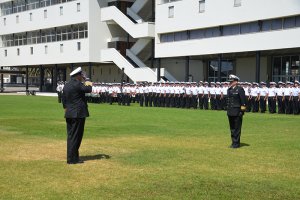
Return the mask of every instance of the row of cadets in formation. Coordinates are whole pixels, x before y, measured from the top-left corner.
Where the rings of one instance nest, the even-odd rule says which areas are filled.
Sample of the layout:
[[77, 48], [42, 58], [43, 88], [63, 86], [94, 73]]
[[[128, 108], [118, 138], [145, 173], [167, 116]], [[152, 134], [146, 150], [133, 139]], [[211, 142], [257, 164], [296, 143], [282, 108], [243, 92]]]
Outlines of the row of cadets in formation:
[[280, 81], [276, 84], [275, 82], [270, 82], [269, 88], [265, 82], [260, 82], [260, 84], [255, 82], [251, 83], [246, 82], [241, 84], [245, 90], [245, 94], [247, 98], [246, 107], [247, 107], [246, 112], [258, 112], [265, 113], [268, 107], [269, 113], [276, 113], [278, 109], [279, 114], [300, 114], [300, 85], [298, 81], [292, 82], [288, 82], [284, 83]]
[[[130, 106], [131, 103], [139, 103], [140, 106], [153, 107], [197, 108], [203, 109], [220, 110], [226, 110], [228, 82], [213, 82], [209, 83], [200, 81], [199, 83], [193, 82], [183, 82], [149, 83], [145, 82], [134, 84], [125, 83], [122, 85], [119, 83], [94, 83], [92, 93], [87, 95], [89, 102], [96, 103], [107, 103], [112, 104], [116, 102], [120, 105], [125, 105]], [[247, 99], [247, 112], [258, 112], [265, 113], [268, 109], [269, 113], [290, 114], [300, 114], [300, 85], [298, 81], [285, 83], [280, 81], [278, 83], [270, 82], [268, 88], [266, 82], [255, 83], [257, 82], [240, 82], [239, 84], [244, 88]], [[61, 91], [62, 91], [64, 83], [60, 83]]]
[[133, 103], [138, 102], [141, 106], [152, 107], [166, 107], [189, 108], [209, 109], [209, 107], [213, 110], [226, 110], [226, 98], [228, 86], [228, 82], [220, 83], [221, 82], [211, 83], [200, 81], [198, 85], [196, 82], [181, 82], [159, 83], [152, 83], [124, 84], [123, 88], [120, 84], [94, 84], [93, 91], [89, 99], [90, 102], [98, 103], [102, 103], [106, 102], [112, 104], [113, 102], [117, 102], [121, 105], [130, 105], [131, 101]]

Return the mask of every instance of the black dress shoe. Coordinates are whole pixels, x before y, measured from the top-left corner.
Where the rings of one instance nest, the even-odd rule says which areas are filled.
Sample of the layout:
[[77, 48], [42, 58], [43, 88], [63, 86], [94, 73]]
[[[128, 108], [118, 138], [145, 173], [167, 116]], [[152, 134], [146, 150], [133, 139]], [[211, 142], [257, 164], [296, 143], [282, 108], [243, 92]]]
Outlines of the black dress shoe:
[[83, 161], [80, 160], [76, 161], [68, 161], [67, 164], [81, 164], [85, 162]]
[[239, 148], [241, 146], [237, 145], [230, 145], [229, 148]]

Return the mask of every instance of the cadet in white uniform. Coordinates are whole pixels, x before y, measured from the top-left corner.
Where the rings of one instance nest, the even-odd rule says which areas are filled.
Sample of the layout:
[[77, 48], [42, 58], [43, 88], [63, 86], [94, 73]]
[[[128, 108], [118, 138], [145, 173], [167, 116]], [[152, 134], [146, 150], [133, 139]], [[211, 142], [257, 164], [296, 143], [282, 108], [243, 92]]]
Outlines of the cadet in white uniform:
[[270, 82], [270, 88], [268, 90], [268, 103], [269, 113], [276, 113], [276, 87], [275, 89], [276, 83], [274, 82]]
[[261, 113], [265, 113], [266, 109], [266, 103], [268, 96], [268, 88], [266, 87], [266, 83], [264, 82], [259, 83], [261, 84], [261, 88], [259, 88], [259, 92], [260, 110]]

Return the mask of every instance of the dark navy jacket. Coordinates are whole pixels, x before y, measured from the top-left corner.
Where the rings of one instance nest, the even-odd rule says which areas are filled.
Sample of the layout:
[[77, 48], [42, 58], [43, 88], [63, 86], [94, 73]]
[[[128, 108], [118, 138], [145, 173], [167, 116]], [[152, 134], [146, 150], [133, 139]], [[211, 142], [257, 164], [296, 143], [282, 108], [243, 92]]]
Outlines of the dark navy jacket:
[[243, 112], [241, 109], [241, 107], [246, 105], [246, 101], [245, 92], [243, 88], [239, 86], [235, 86], [234, 88], [232, 87], [228, 88], [227, 97], [227, 115], [230, 116], [238, 116]]
[[85, 93], [89, 93], [93, 90], [91, 86], [86, 86], [81, 82], [74, 78], [72, 78], [64, 87], [63, 91], [62, 100], [63, 106], [66, 110], [65, 114], [65, 118], [84, 118], [89, 116], [88, 107], [87, 102], [85, 97]]

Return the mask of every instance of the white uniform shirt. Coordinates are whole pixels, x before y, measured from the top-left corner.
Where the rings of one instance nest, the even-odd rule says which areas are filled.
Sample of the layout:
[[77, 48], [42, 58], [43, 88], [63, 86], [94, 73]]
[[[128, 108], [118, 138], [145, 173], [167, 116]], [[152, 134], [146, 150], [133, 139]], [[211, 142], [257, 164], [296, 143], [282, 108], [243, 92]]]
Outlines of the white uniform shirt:
[[269, 98], [270, 97], [275, 97], [276, 95], [276, 88], [274, 87], [272, 87], [268, 89]]
[[263, 88], [259, 88], [259, 89], [260, 96], [264, 96], [263, 97], [267, 96], [268, 92], [268, 88], [266, 87], [261, 87]]
[[257, 97], [259, 93], [259, 88], [257, 87], [253, 87], [255, 88], [251, 88], [251, 90], [250, 95], [254, 97]]

